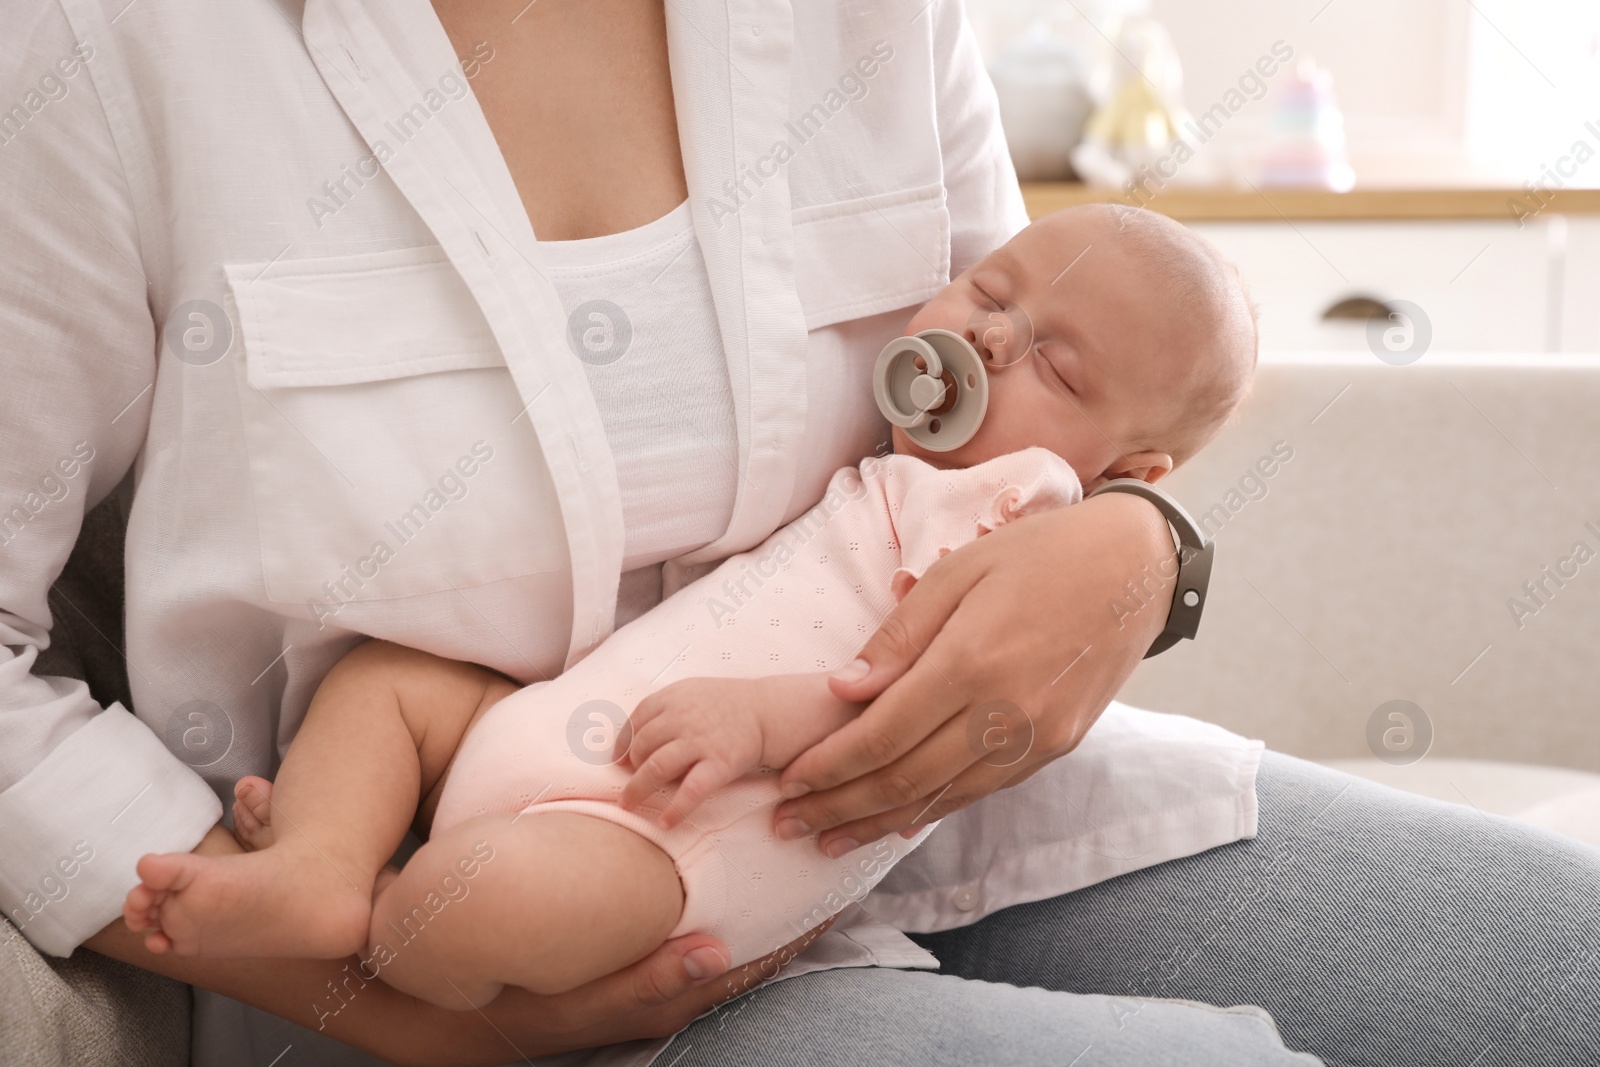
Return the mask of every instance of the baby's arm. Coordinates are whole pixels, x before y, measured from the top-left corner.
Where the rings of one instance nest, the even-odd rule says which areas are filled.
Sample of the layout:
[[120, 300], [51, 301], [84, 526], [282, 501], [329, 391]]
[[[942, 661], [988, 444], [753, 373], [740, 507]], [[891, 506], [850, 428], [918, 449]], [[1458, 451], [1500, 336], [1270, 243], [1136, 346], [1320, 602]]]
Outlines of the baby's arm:
[[751, 679], [694, 678], [672, 684], [642, 700], [631, 715], [632, 737], [625, 758], [637, 770], [619, 799], [628, 810], [646, 803], [655, 793], [681, 778], [682, 782], [668, 799], [658, 822], [666, 829], [675, 825], [717, 789], [763, 766], [778, 770], [856, 717], [865, 705], [841, 700], [831, 693], [826, 673], [769, 676]]

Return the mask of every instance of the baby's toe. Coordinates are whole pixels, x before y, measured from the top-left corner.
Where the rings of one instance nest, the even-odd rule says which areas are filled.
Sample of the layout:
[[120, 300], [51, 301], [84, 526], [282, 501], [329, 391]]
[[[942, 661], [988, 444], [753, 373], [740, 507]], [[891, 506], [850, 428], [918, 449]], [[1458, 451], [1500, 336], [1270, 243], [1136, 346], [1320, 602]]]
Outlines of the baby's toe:
[[264, 823], [271, 824], [270, 802], [274, 784], [259, 776], [247, 775], [237, 781], [234, 788], [235, 798], [247, 806], [257, 819]]
[[152, 904], [168, 891], [182, 889], [192, 877], [198, 859], [189, 853], [171, 853], [167, 854], [147, 854], [136, 863], [136, 872], [142, 883], [134, 892], [144, 889], [152, 895]]
[[257, 776], [246, 776], [238, 781], [235, 786], [236, 801], [233, 807], [235, 837], [249, 850], [254, 851], [269, 847], [274, 841], [271, 814], [271, 803], [272, 783]]
[[147, 930], [158, 926], [160, 906], [167, 896], [166, 892], [157, 891], [144, 884], [139, 884], [132, 888], [125, 899], [123, 911], [124, 920], [129, 929], [135, 932]]

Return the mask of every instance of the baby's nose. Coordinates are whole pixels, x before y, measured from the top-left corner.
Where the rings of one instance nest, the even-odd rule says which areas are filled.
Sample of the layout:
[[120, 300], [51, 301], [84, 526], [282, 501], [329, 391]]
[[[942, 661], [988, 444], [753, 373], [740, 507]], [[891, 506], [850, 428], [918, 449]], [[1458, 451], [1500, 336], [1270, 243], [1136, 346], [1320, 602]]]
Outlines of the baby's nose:
[[976, 349], [986, 365], [992, 369], [1008, 366], [1021, 360], [1032, 346], [1031, 323], [1020, 309], [1002, 312], [980, 310], [968, 322], [965, 338]]

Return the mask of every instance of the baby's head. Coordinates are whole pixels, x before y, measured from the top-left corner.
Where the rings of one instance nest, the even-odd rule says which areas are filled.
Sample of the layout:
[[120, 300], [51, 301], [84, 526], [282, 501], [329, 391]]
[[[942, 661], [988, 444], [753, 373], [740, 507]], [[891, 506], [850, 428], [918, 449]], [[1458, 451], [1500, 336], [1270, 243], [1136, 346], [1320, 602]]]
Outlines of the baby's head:
[[906, 334], [939, 327], [967, 337], [991, 369], [989, 411], [971, 441], [949, 452], [928, 452], [895, 428], [895, 450], [941, 467], [965, 467], [1030, 446], [1045, 447], [1070, 463], [1088, 491], [1113, 478], [1132, 477], [1155, 482], [1213, 438], [1244, 397], [1256, 365], [1257, 339], [1254, 314], [1237, 274], [1208, 243], [1181, 225], [1150, 211], [1113, 205], [1089, 205], [1064, 210], [1038, 220], [952, 282], [911, 319]]

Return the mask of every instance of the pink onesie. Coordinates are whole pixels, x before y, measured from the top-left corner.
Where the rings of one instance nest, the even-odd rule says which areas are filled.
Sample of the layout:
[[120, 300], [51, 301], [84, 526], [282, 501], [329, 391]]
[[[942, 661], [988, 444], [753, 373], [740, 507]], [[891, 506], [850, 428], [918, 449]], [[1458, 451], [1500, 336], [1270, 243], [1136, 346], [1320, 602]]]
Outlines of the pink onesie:
[[653, 812], [629, 813], [615, 804], [632, 771], [608, 762], [617, 728], [642, 697], [678, 679], [702, 676], [737, 677], [828, 671], [850, 661], [893, 606], [939, 556], [1022, 514], [1077, 503], [1082, 491], [1071, 466], [1047, 450], [1031, 448], [966, 469], [941, 470], [911, 456], [891, 455], [836, 472], [821, 503], [750, 551], [736, 555], [618, 631], [561, 677], [520, 690], [489, 709], [464, 739], [439, 803], [433, 829], [437, 832], [480, 813], [565, 810], [612, 820], [653, 841], [674, 859], [685, 893], [685, 910], [671, 937], [705, 931], [724, 940], [738, 965], [775, 950], [860, 898], [934, 828], [909, 841], [895, 834], [834, 860], [820, 853], [815, 836], [786, 842], [772, 834], [773, 810], [780, 800], [775, 770], [754, 773], [720, 790], [671, 831], [658, 828]]

